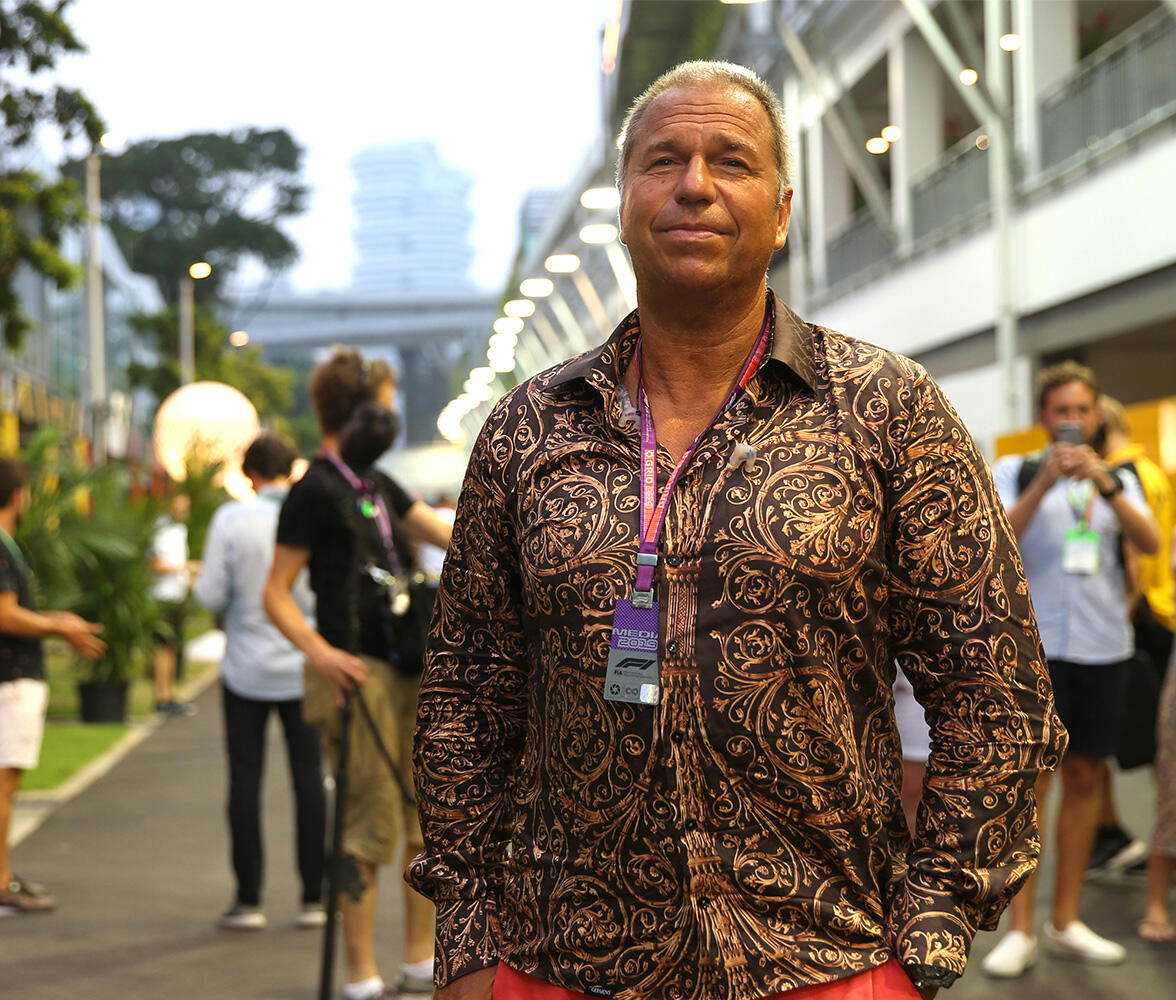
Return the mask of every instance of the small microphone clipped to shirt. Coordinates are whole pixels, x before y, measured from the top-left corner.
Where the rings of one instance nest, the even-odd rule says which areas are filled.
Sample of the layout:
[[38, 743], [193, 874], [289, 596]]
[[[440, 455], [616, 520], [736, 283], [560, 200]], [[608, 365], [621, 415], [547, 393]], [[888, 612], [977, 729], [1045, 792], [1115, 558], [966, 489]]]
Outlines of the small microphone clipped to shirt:
[[752, 472], [756, 458], [756, 449], [745, 442], [736, 442], [733, 447], [727, 465], [727, 469], [734, 469], [742, 465], [746, 472]]

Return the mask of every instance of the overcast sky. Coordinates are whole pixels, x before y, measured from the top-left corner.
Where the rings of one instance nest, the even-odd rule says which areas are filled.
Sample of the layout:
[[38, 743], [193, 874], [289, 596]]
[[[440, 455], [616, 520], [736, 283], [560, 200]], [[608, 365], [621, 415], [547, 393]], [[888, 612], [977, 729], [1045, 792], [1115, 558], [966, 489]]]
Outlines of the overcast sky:
[[252, 125], [287, 128], [306, 149], [305, 177], [312, 190], [307, 213], [288, 227], [303, 253], [290, 278], [297, 290], [347, 286], [353, 261], [350, 157], [366, 145], [402, 139], [434, 138], [443, 160], [472, 174], [474, 282], [490, 291], [502, 287], [513, 254], [520, 198], [531, 187], [563, 187], [600, 131], [599, 38], [608, 0], [332, 0], [312, 3], [269, 0], [205, 0], [193, 5], [154, 0], [76, 0], [66, 17], [90, 52], [62, 61], [59, 77], [85, 90], [113, 130], [133, 140]]

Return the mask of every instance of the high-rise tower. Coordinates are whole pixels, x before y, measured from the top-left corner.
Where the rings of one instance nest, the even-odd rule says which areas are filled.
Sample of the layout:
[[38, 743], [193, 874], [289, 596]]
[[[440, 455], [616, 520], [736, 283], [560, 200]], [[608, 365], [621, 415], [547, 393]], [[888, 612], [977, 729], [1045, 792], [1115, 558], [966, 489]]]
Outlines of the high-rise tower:
[[471, 286], [469, 271], [472, 255], [469, 238], [472, 216], [467, 201], [472, 182], [467, 173], [442, 163], [432, 142], [416, 141], [376, 145], [360, 151], [351, 161], [356, 181], [354, 204], [358, 222], [354, 233], [358, 256], [353, 276], [354, 290], [375, 295], [421, 292], [467, 291]]

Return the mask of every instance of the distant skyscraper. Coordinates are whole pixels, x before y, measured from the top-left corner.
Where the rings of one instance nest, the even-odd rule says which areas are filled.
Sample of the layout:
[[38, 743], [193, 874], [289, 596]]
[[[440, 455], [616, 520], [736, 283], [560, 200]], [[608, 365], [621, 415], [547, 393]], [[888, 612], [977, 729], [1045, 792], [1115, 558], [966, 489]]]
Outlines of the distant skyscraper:
[[467, 201], [472, 181], [466, 173], [442, 163], [432, 142], [406, 142], [373, 146], [360, 151], [351, 161], [356, 181], [354, 204], [358, 222], [354, 236], [359, 257], [352, 277], [354, 290], [375, 295], [415, 292], [469, 291], [470, 287], [469, 269], [473, 254], [468, 240], [472, 217]]
[[520, 258], [525, 259], [558, 208], [565, 193], [563, 189], [532, 189], [525, 194], [519, 210]]

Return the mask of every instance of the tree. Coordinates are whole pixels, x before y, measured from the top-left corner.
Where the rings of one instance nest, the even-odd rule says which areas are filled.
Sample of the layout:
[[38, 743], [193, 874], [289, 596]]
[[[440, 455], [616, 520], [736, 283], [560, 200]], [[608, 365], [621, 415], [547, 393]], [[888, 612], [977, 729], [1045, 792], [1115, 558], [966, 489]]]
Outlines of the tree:
[[84, 220], [84, 206], [74, 179], [46, 178], [29, 166], [35, 151], [38, 132], [45, 125], [56, 129], [65, 141], [84, 136], [94, 145], [104, 129], [100, 116], [80, 91], [57, 86], [37, 87], [37, 75], [53, 68], [63, 54], [86, 51], [65, 20], [64, 12], [73, 0], [59, 0], [55, 3], [0, 0], [0, 324], [5, 345], [17, 349], [32, 325], [17, 296], [14, 285], [21, 267], [27, 267], [65, 289], [80, 279], [80, 271], [60, 254], [62, 232]]
[[[195, 374], [197, 379], [222, 382], [240, 390], [253, 404], [261, 418], [281, 416], [289, 411], [293, 401], [294, 372], [265, 363], [258, 346], [228, 347], [228, 332], [209, 307], [197, 306], [194, 317]], [[175, 306], [158, 313], [133, 315], [129, 321], [137, 336], [153, 357], [164, 360], [150, 364], [135, 362], [128, 366], [128, 379], [132, 387], [146, 387], [160, 402], [180, 386], [178, 312]]]
[[[285, 129], [262, 130], [252, 126], [223, 133], [198, 133], [172, 139], [151, 139], [132, 144], [122, 154], [104, 156], [102, 190], [103, 216], [132, 270], [154, 278], [166, 302], [176, 301], [178, 282], [193, 261], [206, 260], [213, 266], [212, 275], [196, 284], [197, 294], [202, 301], [215, 301], [239, 267], [250, 259], [276, 272], [291, 266], [299, 250], [278, 223], [303, 211], [307, 191], [300, 178], [303, 150]], [[69, 172], [79, 176], [83, 165], [74, 163]]]

